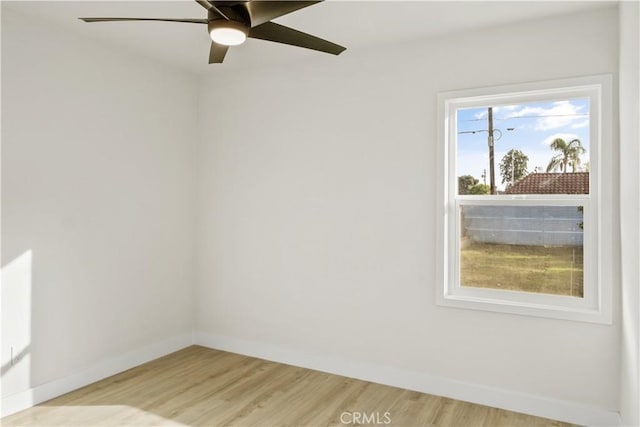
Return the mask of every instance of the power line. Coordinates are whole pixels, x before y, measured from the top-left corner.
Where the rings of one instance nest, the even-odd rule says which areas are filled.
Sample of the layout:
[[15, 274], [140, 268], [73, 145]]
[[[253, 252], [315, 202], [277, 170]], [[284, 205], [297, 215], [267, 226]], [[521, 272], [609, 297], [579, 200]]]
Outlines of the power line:
[[[572, 117], [585, 116], [589, 116], [589, 113], [581, 113], [577, 114], [565, 114], [547, 115], [525, 116], [514, 116], [503, 118], [494, 118], [494, 120], [505, 120], [523, 118], [534, 118], [557, 117]], [[472, 119], [460, 120], [465, 122], [474, 121], [486, 121], [487, 119], [485, 116], [484, 118]]]

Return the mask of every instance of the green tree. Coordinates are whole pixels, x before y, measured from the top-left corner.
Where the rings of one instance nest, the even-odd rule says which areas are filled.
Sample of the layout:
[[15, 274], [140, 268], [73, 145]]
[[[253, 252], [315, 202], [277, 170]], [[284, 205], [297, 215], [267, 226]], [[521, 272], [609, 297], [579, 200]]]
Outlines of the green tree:
[[560, 152], [552, 157], [547, 167], [547, 172], [551, 172], [559, 169], [562, 172], [566, 173], [569, 165], [572, 169], [572, 172], [576, 172], [576, 169], [581, 165], [581, 155], [585, 153], [586, 151], [579, 139], [574, 139], [567, 143], [563, 138], [556, 138], [550, 145], [550, 149]]
[[521, 178], [527, 175], [528, 171], [527, 169], [529, 157], [521, 151], [516, 149], [510, 149], [503, 157], [499, 165], [502, 178], [502, 183], [507, 185], [508, 187]]
[[475, 195], [479, 195], [490, 194], [490, 186], [486, 184], [482, 184], [478, 183], [479, 184], [476, 184], [470, 188], [468, 194]]
[[458, 177], [458, 194], [463, 195], [470, 194], [469, 191], [474, 185], [478, 184], [479, 180], [470, 175], [464, 175]]

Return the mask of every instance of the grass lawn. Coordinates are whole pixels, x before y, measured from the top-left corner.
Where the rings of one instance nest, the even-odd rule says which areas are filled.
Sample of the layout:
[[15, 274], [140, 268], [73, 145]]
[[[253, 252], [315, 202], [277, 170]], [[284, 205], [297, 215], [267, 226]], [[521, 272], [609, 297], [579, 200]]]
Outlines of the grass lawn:
[[474, 243], [462, 250], [461, 255], [461, 286], [490, 288], [550, 294], [569, 295], [583, 297], [583, 249], [579, 246], [552, 247], [515, 245]]

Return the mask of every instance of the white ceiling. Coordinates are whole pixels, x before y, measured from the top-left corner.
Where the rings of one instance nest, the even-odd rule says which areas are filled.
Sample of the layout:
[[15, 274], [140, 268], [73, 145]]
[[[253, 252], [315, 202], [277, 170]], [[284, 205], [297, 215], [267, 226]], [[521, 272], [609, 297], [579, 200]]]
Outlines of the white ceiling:
[[[210, 39], [204, 25], [194, 24], [149, 22], [83, 23], [77, 17], [207, 18], [206, 10], [192, 0], [170, 1], [111, 1], [2, 1], [2, 8], [28, 17], [32, 16], [70, 30], [82, 37], [96, 39], [162, 62], [173, 64], [197, 73], [207, 73], [218, 67], [226, 68], [256, 66], [266, 63], [300, 59], [315, 55], [330, 55], [258, 40], [249, 40], [244, 45], [230, 49], [223, 64], [207, 65]], [[329, 0], [276, 19], [277, 22], [348, 47], [342, 55], [348, 55], [359, 49], [370, 49], [379, 46], [422, 39], [452, 33], [555, 15], [565, 14], [613, 5], [614, 1], [501, 1], [497, 2], [479, 1], [351, 1]]]

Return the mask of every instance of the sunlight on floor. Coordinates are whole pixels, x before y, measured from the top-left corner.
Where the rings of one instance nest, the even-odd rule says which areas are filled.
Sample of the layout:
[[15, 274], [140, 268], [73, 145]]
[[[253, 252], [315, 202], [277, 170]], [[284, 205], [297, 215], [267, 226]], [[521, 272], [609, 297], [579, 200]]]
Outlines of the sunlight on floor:
[[28, 416], [21, 416], [17, 414], [8, 420], [3, 420], [2, 425], [7, 426], [17, 425], [24, 426], [31, 426], [42, 425], [42, 419], [62, 425], [73, 426], [102, 426], [125, 425], [154, 426], [184, 426], [186, 425], [140, 409], [126, 405], [54, 406], [49, 406], [45, 403], [31, 409]]

